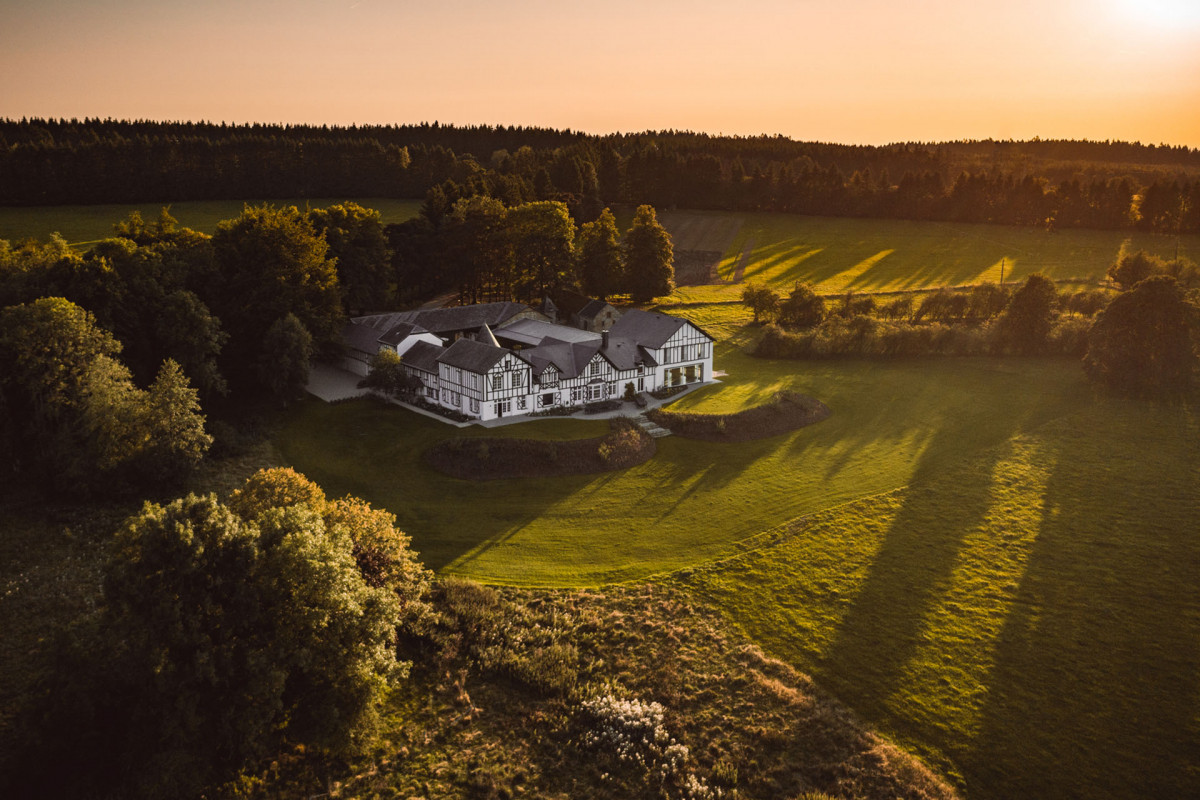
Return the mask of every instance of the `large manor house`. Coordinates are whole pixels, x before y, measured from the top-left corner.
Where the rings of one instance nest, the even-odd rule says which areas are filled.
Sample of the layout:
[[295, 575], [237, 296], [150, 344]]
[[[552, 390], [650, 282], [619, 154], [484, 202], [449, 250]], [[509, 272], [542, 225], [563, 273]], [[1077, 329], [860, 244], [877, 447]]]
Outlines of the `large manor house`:
[[539, 310], [512, 301], [372, 315], [353, 319], [343, 332], [347, 347], [346, 366], [365, 376], [369, 359], [383, 348], [397, 353], [405, 374], [421, 382], [418, 390], [428, 402], [479, 420], [562, 409], [712, 380], [714, 339], [685, 319], [665, 314], [632, 309], [622, 312], [601, 301], [583, 298], [569, 312], [546, 301]]

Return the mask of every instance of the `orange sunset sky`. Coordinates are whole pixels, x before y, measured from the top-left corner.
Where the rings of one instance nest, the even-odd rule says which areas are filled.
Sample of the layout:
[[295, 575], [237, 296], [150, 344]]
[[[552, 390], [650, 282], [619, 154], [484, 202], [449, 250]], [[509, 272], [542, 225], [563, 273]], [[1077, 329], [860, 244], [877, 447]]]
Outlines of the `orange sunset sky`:
[[0, 2], [0, 117], [98, 117], [347, 124], [432, 122], [537, 125], [599, 133], [671, 128], [732, 134], [783, 134], [797, 139], [860, 143], [996, 138], [1122, 139], [1200, 147], [1200, 0], [855, 0], [629, 1], [579, 3], [560, 0], [406, 2], [402, 0], [260, 0], [193, 2], [126, 0]]

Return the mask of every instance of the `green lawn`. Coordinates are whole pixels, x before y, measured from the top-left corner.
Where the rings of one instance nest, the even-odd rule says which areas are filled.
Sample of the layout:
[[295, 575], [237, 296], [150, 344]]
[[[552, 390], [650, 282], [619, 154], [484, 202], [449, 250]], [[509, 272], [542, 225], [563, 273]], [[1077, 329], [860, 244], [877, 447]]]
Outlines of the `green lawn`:
[[[46, 239], [54, 232], [58, 232], [71, 244], [94, 242], [112, 235], [113, 225], [137, 209], [148, 222], [156, 220], [162, 207], [169, 204], [172, 215], [184, 226], [211, 234], [220, 221], [238, 216], [244, 204], [270, 203], [278, 206], [287, 205], [318, 208], [341, 202], [347, 198], [321, 198], [315, 199], [200, 201], [114, 205], [19, 207], [0, 207], [0, 238], [14, 241], [26, 238]], [[379, 210], [385, 223], [401, 222], [417, 215], [421, 201], [380, 198], [353, 198], [361, 205]]]
[[1194, 411], [1132, 402], [1084, 400], [1076, 411], [1039, 427], [1029, 427], [955, 465], [931, 458], [943, 442], [957, 449], [962, 437], [943, 427], [918, 460], [911, 485], [811, 515], [793, 525], [786, 538], [757, 552], [704, 568], [680, 580], [700, 598], [716, 605], [765, 648], [801, 668], [879, 727], [965, 785], [968, 797], [1107, 798], [1200, 796], [1200, 536], [1200, 421]]
[[[1040, 229], [977, 224], [813, 217], [786, 214], [679, 211], [664, 213], [663, 220], [681, 249], [720, 249], [725, 253], [718, 270], [726, 285], [681, 287], [672, 295], [671, 303], [710, 303], [740, 299], [741, 286], [733, 281], [745, 253], [743, 280], [763, 282], [785, 292], [797, 281], [813, 282], [821, 293], [895, 291], [999, 281], [1002, 260], [1007, 280], [1020, 280], [1037, 270], [1057, 279], [1100, 279], [1122, 250], [1145, 250], [1166, 257], [1174, 257], [1176, 241], [1174, 236], [1112, 231], [1064, 230], [1052, 234]], [[1200, 236], [1181, 236], [1180, 255], [1200, 260]]]
[[[476, 484], [444, 477], [421, 464], [419, 452], [442, 437], [473, 435], [396, 408], [361, 402], [329, 406], [314, 401], [299, 406], [276, 441], [287, 461], [334, 493], [355, 493], [394, 512], [430, 565], [490, 582], [538, 585], [589, 585], [640, 578], [701, 563], [731, 553], [737, 544], [797, 517], [908, 484], [919, 467], [948, 466], [1073, 409], [1087, 392], [1078, 365], [1072, 362], [975, 359], [880, 364], [864, 362], [804, 364], [756, 360], [723, 346], [716, 363], [729, 374], [724, 383], [684, 397], [677, 407], [702, 411], [733, 410], [766, 401], [778, 389], [793, 388], [822, 399], [834, 411], [831, 418], [809, 428], [759, 442], [722, 446], [672, 437], [659, 440], [659, 452], [650, 462], [621, 472], [530, 481], [514, 480]], [[557, 419], [499, 429], [509, 436], [585, 437], [599, 435], [604, 423]]]

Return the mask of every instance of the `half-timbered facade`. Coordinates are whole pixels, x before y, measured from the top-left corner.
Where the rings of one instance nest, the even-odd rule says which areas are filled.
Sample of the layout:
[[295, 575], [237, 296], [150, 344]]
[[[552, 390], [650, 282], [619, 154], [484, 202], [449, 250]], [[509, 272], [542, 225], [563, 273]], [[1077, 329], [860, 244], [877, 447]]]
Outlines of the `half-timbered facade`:
[[631, 310], [624, 313], [607, 332], [593, 333], [520, 314], [493, 330], [485, 320], [474, 336], [463, 336], [434, 345], [424, 336], [411, 343], [404, 334], [417, 336], [428, 331], [410, 332], [394, 329], [381, 346], [405, 350], [400, 361], [405, 372], [421, 381], [422, 398], [480, 421], [582, 405], [665, 388], [711, 381], [713, 365], [713, 340], [703, 330], [684, 319], [660, 313]]

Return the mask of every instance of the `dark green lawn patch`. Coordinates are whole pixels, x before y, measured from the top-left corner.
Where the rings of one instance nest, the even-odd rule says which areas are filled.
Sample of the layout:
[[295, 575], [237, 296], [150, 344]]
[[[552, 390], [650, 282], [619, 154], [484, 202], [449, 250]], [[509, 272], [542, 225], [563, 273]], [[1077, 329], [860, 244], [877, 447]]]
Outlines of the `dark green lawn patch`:
[[818, 400], [795, 391], [780, 391], [768, 403], [731, 414], [707, 414], [669, 411], [664, 409], [656, 409], [647, 413], [647, 417], [678, 435], [687, 438], [713, 442], [742, 442], [767, 438], [799, 429], [825, 419], [831, 414], [830, 409]]
[[423, 457], [427, 464], [442, 473], [457, 478], [479, 481], [513, 478], [530, 478], [569, 475], [583, 475], [625, 469], [649, 460], [656, 451], [654, 439], [626, 418], [614, 418], [610, 424], [611, 430], [606, 436], [566, 441], [511, 438], [446, 439], [425, 450]]

